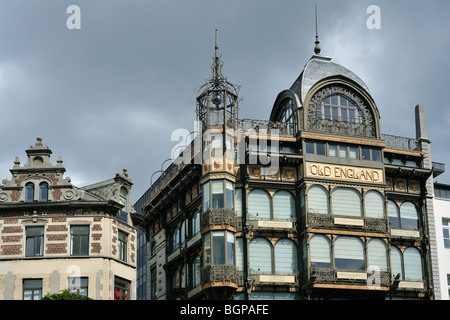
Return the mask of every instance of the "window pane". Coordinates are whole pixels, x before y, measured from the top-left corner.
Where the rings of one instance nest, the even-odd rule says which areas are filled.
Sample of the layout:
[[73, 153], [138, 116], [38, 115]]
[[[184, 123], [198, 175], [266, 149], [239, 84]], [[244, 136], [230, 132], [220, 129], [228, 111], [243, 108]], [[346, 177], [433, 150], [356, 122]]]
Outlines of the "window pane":
[[234, 233], [227, 231], [226, 235], [227, 239], [227, 264], [230, 265], [234, 265], [235, 263], [235, 237]]
[[340, 237], [336, 239], [334, 248], [335, 250], [335, 265], [337, 269], [363, 270], [365, 269], [364, 250], [363, 243], [358, 239], [350, 237]]
[[407, 248], [404, 253], [404, 257], [405, 279], [407, 281], [422, 281], [423, 279], [422, 269], [421, 256], [419, 250], [415, 248]]
[[213, 263], [214, 265], [218, 265], [225, 264], [225, 235], [224, 231], [217, 231], [212, 233], [213, 239]]
[[235, 189], [235, 210], [238, 217], [242, 217], [242, 189], [238, 188], [239, 189]]
[[347, 216], [360, 217], [362, 216], [361, 203], [361, 199], [359, 194], [356, 190], [349, 188], [337, 188], [332, 193], [332, 210], [333, 214], [338, 215], [343, 215]]
[[381, 151], [376, 149], [373, 149], [372, 152], [372, 160], [375, 161], [380, 161], [381, 159]]
[[230, 181], [226, 181], [226, 195], [227, 205], [227, 209], [234, 210], [234, 198], [233, 189], [233, 185]]
[[211, 183], [212, 203], [212, 208], [218, 209], [220, 208], [224, 208], [224, 191], [223, 180], [212, 180]]
[[287, 220], [291, 220], [295, 218], [295, 200], [293, 196], [290, 192], [286, 191], [278, 191], [274, 196], [273, 201], [274, 219]]
[[387, 205], [389, 221], [389, 224], [391, 228], [399, 228], [399, 212], [398, 207], [394, 201], [390, 200], [389, 200]]
[[250, 219], [261, 219], [270, 220], [271, 217], [270, 212], [270, 195], [266, 191], [259, 189], [255, 189], [250, 192], [248, 198], [248, 213]]
[[321, 143], [317, 142], [316, 145], [316, 154], [319, 155], [323, 155], [327, 154], [325, 152], [325, 143]]
[[202, 192], [203, 202], [203, 212], [206, 212], [209, 208], [210, 191], [209, 190], [209, 182], [207, 182], [201, 187], [203, 188]]
[[33, 202], [34, 200], [34, 184], [32, 183], [27, 183], [25, 187], [25, 201], [28, 202]]
[[356, 147], [351, 147], [349, 148], [350, 150], [349, 154], [351, 159], [358, 159], [358, 148]]
[[250, 272], [253, 273], [259, 273], [272, 274], [272, 247], [271, 243], [267, 240], [263, 238], [255, 238], [251, 240], [249, 248]]
[[208, 265], [211, 264], [211, 260], [210, 262], [211, 256], [211, 241], [210, 237], [211, 235], [210, 233], [206, 233], [203, 237], [203, 259], [204, 265]]
[[239, 271], [243, 271], [244, 269], [244, 255], [243, 242], [243, 238], [237, 238], [236, 241], [236, 265]]
[[306, 153], [310, 154], [314, 154], [314, 143], [310, 142], [306, 142]]
[[345, 146], [339, 146], [339, 157], [343, 158], [347, 158], [347, 147]]
[[374, 266], [378, 267], [380, 271], [386, 271], [388, 266], [387, 265], [387, 253], [386, 244], [381, 240], [377, 239], [373, 239], [369, 241], [368, 246], [368, 259], [369, 267], [374, 267]]
[[297, 248], [295, 244], [292, 240], [288, 239], [280, 239], [275, 245], [275, 274], [294, 274], [298, 270], [297, 253]]
[[39, 201], [44, 202], [48, 201], [48, 184], [44, 182], [40, 184], [39, 193]]
[[328, 194], [326, 190], [322, 187], [320, 186], [311, 186], [308, 190], [308, 211], [309, 213], [313, 213], [328, 214]]
[[329, 156], [336, 157], [337, 157], [337, 145], [334, 145], [330, 144], [329, 147]]
[[310, 248], [311, 262], [312, 267], [323, 268], [331, 268], [331, 256], [330, 243], [327, 237], [321, 235], [317, 235], [312, 237], [310, 244]]
[[417, 230], [418, 228], [418, 213], [416, 207], [413, 203], [409, 202], [406, 202], [402, 204], [400, 208], [401, 226], [402, 229], [410, 229]]
[[398, 279], [402, 280], [403, 279], [402, 272], [402, 259], [400, 250], [396, 247], [395, 246], [391, 246], [391, 254], [392, 274], [392, 278], [394, 278], [399, 274], [400, 274], [400, 278]]
[[365, 213], [366, 217], [375, 218], [383, 218], [384, 216], [384, 204], [383, 197], [379, 192], [375, 191], [370, 191], [366, 193], [364, 205], [365, 205]]
[[370, 149], [368, 148], [362, 148], [361, 150], [362, 156], [362, 160], [370, 160]]

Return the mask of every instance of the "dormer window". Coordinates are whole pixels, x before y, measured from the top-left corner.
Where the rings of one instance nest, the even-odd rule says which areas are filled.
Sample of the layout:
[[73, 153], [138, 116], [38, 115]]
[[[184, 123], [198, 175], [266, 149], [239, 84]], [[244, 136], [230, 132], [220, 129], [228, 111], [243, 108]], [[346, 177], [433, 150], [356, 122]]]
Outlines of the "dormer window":
[[34, 192], [35, 188], [34, 183], [30, 182], [25, 185], [25, 202], [33, 202], [34, 200]]
[[48, 190], [49, 186], [48, 183], [44, 182], [41, 182], [39, 186], [39, 201], [42, 202], [47, 202], [48, 200]]

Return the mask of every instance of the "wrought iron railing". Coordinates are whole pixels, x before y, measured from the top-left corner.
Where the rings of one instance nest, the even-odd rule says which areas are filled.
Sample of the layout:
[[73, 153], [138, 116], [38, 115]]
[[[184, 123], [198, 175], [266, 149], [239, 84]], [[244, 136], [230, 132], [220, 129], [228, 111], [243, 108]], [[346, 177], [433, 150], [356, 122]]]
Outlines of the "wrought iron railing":
[[386, 144], [386, 148], [401, 150], [410, 151], [416, 151], [420, 150], [418, 143], [416, 139], [398, 136], [383, 134], [382, 137]]

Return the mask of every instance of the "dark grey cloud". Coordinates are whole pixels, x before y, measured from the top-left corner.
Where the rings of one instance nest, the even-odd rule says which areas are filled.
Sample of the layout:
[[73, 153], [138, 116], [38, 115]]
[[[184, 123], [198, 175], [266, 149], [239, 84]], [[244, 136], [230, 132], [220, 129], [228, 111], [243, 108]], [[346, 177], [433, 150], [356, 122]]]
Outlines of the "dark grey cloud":
[[[446, 55], [450, 47], [448, 14], [450, 5], [447, 1], [393, 1], [319, 0], [315, 1], [205, 0], [176, 1], [172, 0], [35, 0], [0, 1], [0, 100], [1, 128], [0, 179], [9, 178], [15, 155], [25, 161], [25, 150], [39, 135], [54, 152], [53, 161], [61, 154], [69, 176], [79, 186], [107, 179], [126, 168], [135, 184], [133, 195], [134, 202], [149, 186], [151, 176], [171, 154], [172, 148], [179, 142], [170, 140], [172, 132], [178, 128], [192, 129], [195, 118], [195, 92], [210, 75], [214, 46], [214, 30], [219, 29], [219, 46], [224, 64], [223, 72], [230, 82], [241, 85], [240, 117], [268, 119], [274, 101], [279, 91], [289, 88], [313, 53], [315, 31], [314, 22], [314, 3], [319, 7], [319, 31], [322, 53], [358, 74], [369, 87], [380, 111], [383, 133], [414, 137], [414, 105], [420, 103], [424, 104], [434, 161], [446, 162], [450, 155], [447, 147], [450, 128], [450, 110], [445, 102], [450, 73]], [[369, 30], [366, 26], [367, 6], [377, 4], [381, 10], [381, 30]], [[70, 30], [66, 28], [67, 7], [74, 4], [81, 8], [81, 30]], [[450, 183], [446, 173], [438, 180]]]

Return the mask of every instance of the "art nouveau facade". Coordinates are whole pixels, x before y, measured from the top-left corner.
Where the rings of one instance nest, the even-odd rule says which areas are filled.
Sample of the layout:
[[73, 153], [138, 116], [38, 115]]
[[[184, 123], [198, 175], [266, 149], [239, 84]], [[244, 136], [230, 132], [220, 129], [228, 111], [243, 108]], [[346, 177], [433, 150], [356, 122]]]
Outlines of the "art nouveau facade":
[[64, 176], [65, 169], [60, 156], [55, 165], [50, 162], [51, 150], [42, 144], [42, 139], [38, 138], [35, 145], [26, 150], [28, 160], [22, 167], [17, 157], [11, 170], [12, 180], [5, 179], [0, 186], [0, 300], [36, 300], [49, 293], [57, 293], [65, 289], [85, 295], [97, 300], [134, 299], [135, 295], [136, 263], [136, 229], [132, 220], [133, 208], [130, 202], [130, 194], [132, 183], [125, 170], [111, 179], [82, 188], [78, 188], [72, 184], [70, 178]]
[[197, 137], [149, 189], [145, 199], [142, 227], [146, 230], [149, 241], [147, 267], [148, 299], [329, 299], [354, 298], [377, 299], [439, 299], [436, 247], [432, 201], [432, 168], [423, 107], [419, 104], [415, 109], [417, 137], [411, 138], [383, 135], [380, 128], [380, 114], [368, 88], [358, 76], [316, 51], [292, 86], [276, 97], [269, 120], [238, 119], [238, 87], [228, 82], [221, 74], [222, 63], [218, 57], [217, 44], [212, 76], [200, 90], [197, 98], [196, 119], [200, 124]]

